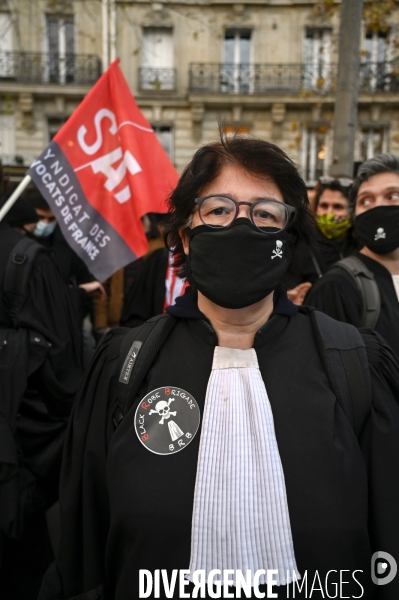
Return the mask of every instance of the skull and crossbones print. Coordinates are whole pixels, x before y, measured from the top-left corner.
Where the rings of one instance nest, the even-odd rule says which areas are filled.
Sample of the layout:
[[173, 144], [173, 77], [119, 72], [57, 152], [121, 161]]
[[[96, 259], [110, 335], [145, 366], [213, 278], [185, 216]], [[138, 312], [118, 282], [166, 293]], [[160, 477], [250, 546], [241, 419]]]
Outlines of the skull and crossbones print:
[[283, 242], [280, 240], [276, 240], [276, 248], [277, 249], [273, 250], [271, 257], [273, 259], [276, 257], [283, 258], [283, 254], [282, 250]]
[[374, 238], [374, 241], [378, 241], [380, 239], [386, 239], [386, 234], [383, 227], [382, 229], [381, 227], [379, 228], [378, 228]]
[[[175, 386], [165, 385], [148, 392], [137, 405], [135, 416], [135, 431], [139, 440], [147, 450], [159, 455], [169, 455], [180, 451], [187, 447], [194, 438], [198, 430], [200, 422], [200, 412], [198, 404], [190, 392]], [[177, 416], [178, 424], [172, 419]]]
[[171, 411], [170, 408], [170, 403], [174, 401], [175, 399], [174, 398], [170, 398], [168, 402], [164, 401], [159, 401], [155, 406], [155, 410], [150, 409], [149, 415], [156, 413], [158, 413], [160, 417], [161, 415], [161, 419], [159, 422], [162, 426], [164, 423], [164, 419], [169, 419], [171, 415], [176, 416], [177, 412], [175, 411]]

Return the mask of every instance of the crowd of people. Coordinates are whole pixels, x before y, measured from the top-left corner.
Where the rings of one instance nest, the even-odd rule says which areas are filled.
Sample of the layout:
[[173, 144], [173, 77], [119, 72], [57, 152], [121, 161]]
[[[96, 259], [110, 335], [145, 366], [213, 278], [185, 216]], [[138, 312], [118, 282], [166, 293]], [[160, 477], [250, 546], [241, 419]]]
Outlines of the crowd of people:
[[[310, 206], [306, 187], [291, 159], [278, 147], [266, 141], [238, 136], [202, 146], [195, 154], [170, 197], [168, 215], [149, 214], [142, 218], [148, 241], [148, 254], [99, 283], [67, 243], [49, 205], [34, 187], [28, 188], [0, 222], [0, 594], [2, 600], [132, 600], [138, 598], [235, 597], [399, 599], [399, 580], [395, 568], [399, 558], [399, 157], [382, 153], [360, 165], [354, 180], [349, 173], [320, 177]], [[0, 172], [0, 207], [14, 188]]]

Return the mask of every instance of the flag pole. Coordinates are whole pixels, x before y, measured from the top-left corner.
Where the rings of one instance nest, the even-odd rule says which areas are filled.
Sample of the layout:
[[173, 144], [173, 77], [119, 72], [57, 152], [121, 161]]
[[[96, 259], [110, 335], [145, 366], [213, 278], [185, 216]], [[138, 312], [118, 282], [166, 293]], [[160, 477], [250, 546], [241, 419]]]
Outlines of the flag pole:
[[109, 65], [109, 0], [102, 0], [102, 65], [104, 74]]
[[31, 177], [27, 174], [20, 183], [0, 210], [0, 223], [3, 218], [11, 208], [24, 191], [31, 181]]

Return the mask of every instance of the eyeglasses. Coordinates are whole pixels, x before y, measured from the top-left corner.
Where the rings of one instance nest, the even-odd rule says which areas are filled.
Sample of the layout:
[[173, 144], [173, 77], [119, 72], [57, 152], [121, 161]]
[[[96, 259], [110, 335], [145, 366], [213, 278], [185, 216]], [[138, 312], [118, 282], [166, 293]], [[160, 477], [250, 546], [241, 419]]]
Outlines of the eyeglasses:
[[[195, 202], [198, 206], [200, 219], [204, 225], [213, 228], [226, 228], [232, 225], [237, 217], [240, 205], [246, 205], [250, 207], [250, 219], [254, 226], [260, 231], [264, 233], [277, 233], [284, 229], [293, 219], [295, 214], [295, 209], [291, 206], [279, 201], [264, 199], [260, 199], [254, 202], [239, 202], [229, 196], [217, 195], [212, 195], [204, 197], [196, 198]], [[272, 228], [272, 231], [264, 230], [266, 229]]]
[[324, 185], [328, 185], [330, 184], [337, 183], [342, 187], [349, 187], [353, 184], [353, 180], [349, 178], [337, 178], [330, 176], [324, 176], [319, 178], [320, 183]]

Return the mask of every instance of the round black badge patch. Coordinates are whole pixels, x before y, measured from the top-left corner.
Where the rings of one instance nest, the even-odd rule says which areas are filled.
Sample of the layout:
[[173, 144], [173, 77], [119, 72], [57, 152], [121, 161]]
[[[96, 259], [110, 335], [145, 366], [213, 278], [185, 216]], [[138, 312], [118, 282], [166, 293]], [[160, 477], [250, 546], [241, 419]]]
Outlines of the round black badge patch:
[[200, 421], [200, 411], [197, 403], [191, 395], [183, 389], [170, 386], [165, 386], [152, 391], [143, 398], [137, 408], [135, 416], [135, 427], [137, 435], [142, 444], [151, 452], [162, 455], [173, 454], [187, 447], [197, 433]]

